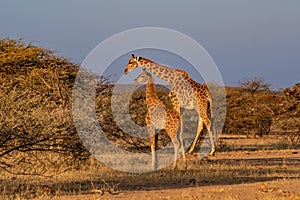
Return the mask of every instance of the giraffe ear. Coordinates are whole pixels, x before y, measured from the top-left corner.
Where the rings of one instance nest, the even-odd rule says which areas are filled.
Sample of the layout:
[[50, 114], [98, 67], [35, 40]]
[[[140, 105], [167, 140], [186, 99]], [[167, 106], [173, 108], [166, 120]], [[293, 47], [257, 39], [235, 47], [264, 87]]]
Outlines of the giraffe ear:
[[134, 54], [131, 54], [131, 57], [135, 57]]

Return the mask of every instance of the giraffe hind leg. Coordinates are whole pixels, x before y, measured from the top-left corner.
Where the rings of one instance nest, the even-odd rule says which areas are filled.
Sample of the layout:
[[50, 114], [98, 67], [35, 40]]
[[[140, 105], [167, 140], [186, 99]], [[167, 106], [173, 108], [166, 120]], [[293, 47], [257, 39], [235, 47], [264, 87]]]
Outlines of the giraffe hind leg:
[[211, 146], [211, 151], [209, 155], [213, 156], [215, 152], [215, 142], [214, 137], [212, 131], [209, 126], [211, 125], [209, 124], [208, 124], [205, 126], [209, 128], [206, 129], [208, 130]]
[[174, 159], [173, 166], [173, 170], [177, 168], [178, 156], [180, 143], [177, 137], [176, 136], [173, 140], [174, 150]]
[[[209, 154], [209, 155], [213, 156], [215, 152], [215, 143], [211, 129], [211, 125], [210, 120], [205, 113], [201, 113], [201, 115], [199, 115], [198, 127], [196, 135], [188, 153], [192, 153], [194, 149], [198, 139], [200, 135], [202, 130], [203, 130], [203, 125], [205, 125], [209, 135], [211, 146], [211, 150]], [[202, 114], [203, 118], [199, 116], [201, 116]]]
[[204, 123], [208, 132], [211, 146], [211, 150], [209, 154], [211, 156], [213, 156], [215, 152], [215, 142], [211, 126], [211, 123], [210, 119], [206, 116], [203, 121], [204, 121]]
[[169, 96], [171, 99], [174, 110], [176, 111], [179, 116], [180, 130], [179, 136], [180, 144], [180, 151], [182, 154], [185, 164], [185, 169], [187, 166], [187, 162], [186, 162], [184, 146], [183, 139], [182, 140], [183, 134], [183, 120], [181, 116], [181, 112], [180, 107], [179, 100], [176, 95], [174, 91], [171, 91], [169, 94]]
[[201, 117], [199, 117], [198, 124], [197, 132], [192, 144], [188, 152], [190, 155], [194, 150], [195, 146], [197, 142], [202, 130], [203, 130], [203, 121]]

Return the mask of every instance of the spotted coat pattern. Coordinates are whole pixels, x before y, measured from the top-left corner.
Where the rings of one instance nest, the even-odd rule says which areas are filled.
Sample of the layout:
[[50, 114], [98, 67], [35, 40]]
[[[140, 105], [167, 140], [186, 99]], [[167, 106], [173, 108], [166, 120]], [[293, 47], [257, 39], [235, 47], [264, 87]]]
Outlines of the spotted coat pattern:
[[[197, 132], [193, 142], [189, 150], [189, 154], [194, 150], [196, 143], [202, 131], [204, 126], [207, 128], [209, 135], [211, 143], [211, 148], [210, 155], [213, 155], [215, 151], [215, 142], [212, 133], [212, 121], [213, 117], [212, 106], [212, 99], [207, 86], [199, 83], [193, 80], [186, 71], [177, 69], [171, 68], [167, 66], [161, 65], [143, 57], [135, 56], [132, 54], [128, 62], [124, 71], [125, 74], [140, 66], [147, 71], [164, 80], [171, 84], [172, 88], [169, 94], [171, 98], [174, 109], [179, 113], [181, 113], [180, 108], [193, 109], [197, 111], [199, 119], [198, 124]], [[182, 118], [181, 120], [181, 127], [182, 125]]]

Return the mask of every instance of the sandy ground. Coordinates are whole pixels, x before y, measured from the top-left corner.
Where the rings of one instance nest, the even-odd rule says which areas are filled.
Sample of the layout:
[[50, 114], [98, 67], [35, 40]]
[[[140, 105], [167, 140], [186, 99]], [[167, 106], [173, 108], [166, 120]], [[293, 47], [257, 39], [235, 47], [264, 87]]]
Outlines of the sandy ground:
[[160, 190], [146, 191], [131, 191], [121, 192], [117, 195], [105, 194], [96, 194], [82, 195], [71, 197], [69, 196], [70, 199], [125, 199], [166, 199], [250, 199], [300, 199], [300, 180], [283, 180], [281, 181], [277, 181], [257, 183], [247, 184], [232, 185], [210, 186], [200, 186], [191, 188], [175, 189]]
[[[131, 190], [121, 191], [115, 195], [110, 194], [106, 192], [64, 197], [56, 197], [52, 199], [125, 199], [123, 200], [132, 199], [142, 200], [147, 199], [222, 199], [300, 199], [300, 177], [289, 177], [288, 179], [284, 178], [279, 178], [278, 180], [270, 181], [256, 181], [252, 183], [250, 182], [238, 184], [229, 184], [209, 185], [204, 183], [200, 183], [190, 187], [171, 189], [159, 189], [153, 190], [149, 189], [145, 190], [129, 191]], [[216, 156], [208, 158], [212, 160], [222, 160], [222, 162], [237, 162], [239, 159], [249, 163], [262, 162], [267, 164], [279, 162], [286, 162], [287, 166], [292, 163], [298, 165], [300, 171], [300, 150], [293, 151], [273, 151], [249, 152], [245, 151], [241, 152], [234, 152], [218, 153]]]

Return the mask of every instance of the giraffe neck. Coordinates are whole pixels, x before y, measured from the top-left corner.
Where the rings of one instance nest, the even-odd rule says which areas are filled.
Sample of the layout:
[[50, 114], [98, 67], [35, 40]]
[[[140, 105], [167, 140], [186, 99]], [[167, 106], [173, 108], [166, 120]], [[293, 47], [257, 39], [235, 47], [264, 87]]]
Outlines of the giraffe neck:
[[176, 71], [176, 69], [165, 66], [152, 62], [147, 62], [142, 64], [142, 67], [147, 70], [147, 71], [152, 73], [154, 75], [162, 79], [171, 84], [173, 84], [174, 80], [174, 75]]
[[150, 107], [154, 105], [159, 104], [164, 106], [159, 99], [157, 95], [155, 85], [154, 80], [151, 76], [150, 80], [147, 81], [146, 90], [146, 101], [147, 107]]

